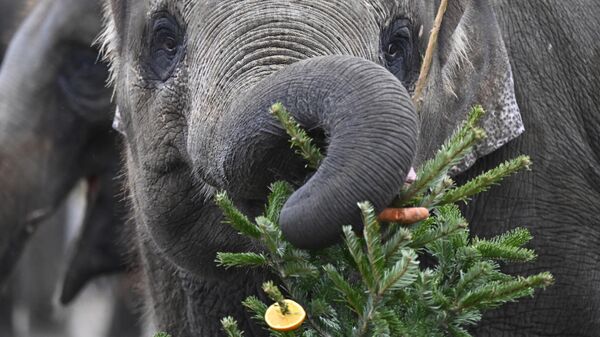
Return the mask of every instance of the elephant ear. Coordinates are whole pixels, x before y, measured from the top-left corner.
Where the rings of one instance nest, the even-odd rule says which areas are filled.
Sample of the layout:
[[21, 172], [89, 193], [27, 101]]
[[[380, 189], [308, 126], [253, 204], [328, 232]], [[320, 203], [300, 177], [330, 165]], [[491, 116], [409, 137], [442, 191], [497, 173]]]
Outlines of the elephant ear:
[[433, 65], [427, 88], [427, 94], [421, 114], [422, 118], [422, 129], [420, 159], [430, 156], [450, 135], [466, 117], [472, 106], [479, 104], [487, 111], [480, 124], [487, 133], [487, 138], [475, 147], [474, 151], [453, 169], [457, 174], [467, 169], [479, 158], [491, 153], [517, 137], [525, 131], [515, 94], [513, 76], [507, 52], [494, 11], [488, 0], [462, 0], [450, 1], [440, 33], [438, 55]]

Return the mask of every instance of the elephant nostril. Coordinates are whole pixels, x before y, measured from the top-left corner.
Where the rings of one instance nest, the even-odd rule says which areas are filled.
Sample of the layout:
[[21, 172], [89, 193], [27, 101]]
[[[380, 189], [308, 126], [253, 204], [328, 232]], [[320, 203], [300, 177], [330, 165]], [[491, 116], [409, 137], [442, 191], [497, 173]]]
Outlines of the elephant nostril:
[[313, 128], [315, 129], [311, 129], [307, 130], [307, 133], [312, 140], [313, 140], [315, 145], [320, 149], [322, 154], [326, 156], [328, 141], [328, 137], [325, 132], [326, 131], [322, 128]]

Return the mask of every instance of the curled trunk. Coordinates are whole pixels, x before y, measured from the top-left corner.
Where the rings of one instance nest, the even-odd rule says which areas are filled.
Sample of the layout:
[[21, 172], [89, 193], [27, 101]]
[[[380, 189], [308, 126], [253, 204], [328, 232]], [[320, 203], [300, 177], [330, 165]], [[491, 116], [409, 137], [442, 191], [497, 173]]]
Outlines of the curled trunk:
[[325, 135], [326, 157], [314, 175], [294, 193], [284, 206], [280, 220], [285, 236], [295, 245], [302, 248], [320, 248], [333, 243], [340, 238], [342, 226], [353, 225], [360, 230], [360, 213], [356, 203], [370, 200], [378, 211], [390, 203], [401, 186], [413, 160], [418, 130], [417, 116], [407, 91], [399, 81], [383, 67], [364, 59], [342, 56], [315, 58], [296, 63], [265, 79], [232, 105], [230, 113], [221, 120], [222, 139], [215, 143], [224, 146], [215, 152], [213, 170], [220, 178], [219, 183], [233, 195], [245, 200], [259, 199], [258, 190], [264, 196], [264, 186], [276, 179], [298, 177], [303, 171], [303, 164], [290, 150], [285, 132], [268, 113], [268, 109], [274, 102], [282, 102], [300, 123], [312, 132]]

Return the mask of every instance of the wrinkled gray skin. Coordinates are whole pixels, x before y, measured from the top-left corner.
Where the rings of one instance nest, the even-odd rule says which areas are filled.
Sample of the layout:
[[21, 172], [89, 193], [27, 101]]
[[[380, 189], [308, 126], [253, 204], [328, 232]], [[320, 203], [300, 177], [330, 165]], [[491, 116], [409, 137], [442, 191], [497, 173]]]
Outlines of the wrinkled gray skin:
[[[557, 1], [534, 1], [511, 8], [508, 4], [478, 0], [451, 0], [441, 33], [418, 127], [417, 117], [404, 87], [413, 88], [438, 1], [385, 0], [225, 1], [144, 1], [106, 0], [107, 29], [103, 37], [112, 66], [120, 115], [119, 128], [125, 135], [128, 178], [137, 235], [137, 249], [145, 271], [148, 310], [158, 329], [180, 336], [220, 336], [219, 318], [234, 314], [250, 336], [260, 336], [238, 303], [249, 294], [255, 294], [264, 277], [261, 272], [218, 269], [214, 264], [215, 252], [258, 248], [221, 224], [222, 216], [211, 201], [214, 190], [224, 190], [250, 215], [260, 214], [268, 183], [283, 178], [300, 187], [285, 206], [280, 219], [286, 237], [301, 248], [319, 248], [337, 241], [343, 224], [359, 225], [356, 201], [371, 200], [378, 210], [391, 201], [412, 162], [416, 166], [433, 154], [475, 103], [483, 104], [488, 112], [482, 123], [490, 138], [458, 170], [464, 170], [478, 158], [482, 158], [459, 180], [523, 152], [533, 155], [537, 170], [511, 179], [466, 208], [478, 234], [497, 233], [517, 225], [529, 226], [537, 237], [533, 244], [541, 256], [538, 263], [521, 267], [520, 272], [553, 271], [558, 284], [534, 299], [490, 314], [476, 336], [592, 336], [600, 326], [598, 287], [598, 222], [594, 217], [599, 208], [597, 148], [597, 92], [598, 54], [595, 19], [600, 13], [592, 1], [579, 1], [576, 13]], [[300, 161], [289, 150], [284, 133], [267, 113], [270, 103], [281, 100], [304, 126], [327, 144], [327, 158], [317, 172], [308, 177]], [[401, 83], [380, 65], [389, 67], [386, 34], [401, 18], [408, 19], [413, 38], [410, 46], [418, 51]], [[517, 79], [517, 94], [528, 134], [510, 142], [524, 131], [515, 100], [513, 78]], [[179, 26], [181, 38], [163, 39], [164, 31]], [[589, 21], [564, 19], [585, 13]], [[548, 41], [552, 42], [556, 54], [547, 53]], [[166, 61], [161, 55], [176, 55]], [[499, 23], [492, 6], [499, 11]], [[530, 49], [542, 42], [542, 49]]]
[[550, 270], [556, 276], [556, 284], [546, 291], [538, 293], [535, 298], [508, 305], [487, 315], [487, 324], [477, 331], [476, 336], [596, 336], [600, 330], [600, 222], [600, 105], [600, 20], [600, 2], [584, 0], [566, 2], [558, 1], [529, 1], [516, 3], [508, 0], [494, 0], [494, 6], [515, 75], [516, 92], [526, 130], [523, 135], [492, 155], [482, 159], [465, 177], [494, 166], [518, 153], [531, 154], [534, 163], [532, 172], [513, 178], [480, 197], [467, 209], [476, 233], [497, 234], [520, 224], [529, 228], [535, 237], [531, 245], [539, 255], [537, 263], [510, 268], [513, 272], [528, 273]]

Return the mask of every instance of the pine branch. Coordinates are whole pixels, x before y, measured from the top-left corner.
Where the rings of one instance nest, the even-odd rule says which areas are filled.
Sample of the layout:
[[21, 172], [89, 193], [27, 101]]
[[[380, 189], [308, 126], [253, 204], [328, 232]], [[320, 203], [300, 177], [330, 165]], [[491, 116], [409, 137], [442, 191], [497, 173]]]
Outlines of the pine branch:
[[329, 278], [334, 284], [336, 286], [335, 290], [339, 292], [344, 298], [353, 311], [360, 315], [361, 314], [365, 304], [362, 294], [355, 289], [332, 265], [328, 265], [323, 268], [325, 272]]
[[496, 237], [487, 240], [487, 241], [503, 245], [515, 247], [520, 247], [526, 244], [531, 241], [533, 237], [532, 236], [528, 229], [522, 228], [517, 228], [508, 232]]
[[363, 232], [366, 244], [367, 251], [367, 255], [370, 265], [370, 269], [375, 279], [379, 279], [382, 275], [385, 264], [384, 254], [381, 242], [381, 229], [373, 208], [369, 202], [358, 203], [358, 205], [361, 211], [364, 228]]
[[251, 296], [247, 298], [242, 302], [242, 303], [244, 307], [245, 307], [254, 314], [253, 318], [259, 322], [263, 324], [264, 324], [264, 316], [266, 312], [267, 308], [267, 305], [266, 305], [256, 297], [255, 296]]
[[489, 171], [484, 173], [463, 185], [459, 187], [446, 192], [441, 199], [440, 204], [454, 203], [460, 201], [466, 202], [472, 196], [489, 190], [490, 187], [499, 183], [505, 178], [518, 172], [524, 169], [529, 169], [531, 165], [531, 159], [527, 156], [521, 156], [504, 163]]
[[456, 165], [467, 155], [472, 151], [474, 145], [486, 137], [485, 132], [480, 128], [474, 126], [481, 117], [483, 113], [481, 107], [474, 107], [471, 111], [467, 120], [440, 149], [434, 158], [426, 162], [417, 174], [417, 180], [401, 192], [399, 198], [393, 202], [394, 207], [401, 207], [418, 195], [424, 193], [433, 186], [437, 186], [441, 180], [445, 177], [452, 167]]
[[454, 337], [471, 337], [473, 336], [464, 329], [459, 326], [455, 326], [451, 325], [448, 329], [449, 329], [449, 333]]
[[284, 255], [284, 251], [285, 247], [283, 247], [281, 242], [282, 236], [279, 226], [264, 216], [256, 217], [256, 221], [260, 235], [259, 236], [264, 243], [269, 251], [276, 256], [281, 257]]
[[283, 315], [289, 314], [289, 309], [288, 304], [284, 301], [285, 299], [283, 295], [279, 289], [272, 281], [264, 282], [262, 287], [264, 292], [274, 301], [279, 305], [280, 310]]
[[240, 331], [238, 327], [237, 322], [230, 316], [229, 316], [222, 319], [221, 322], [223, 329], [227, 335], [229, 337], [243, 337], [243, 332]]
[[466, 289], [476, 282], [484, 279], [484, 277], [491, 274], [494, 268], [490, 263], [486, 262], [478, 262], [468, 269], [466, 273], [462, 275], [462, 276], [454, 288], [454, 292], [459, 295], [462, 295]]
[[319, 148], [314, 145], [312, 140], [285, 108], [282, 103], [276, 103], [270, 108], [270, 113], [276, 117], [284, 128], [290, 137], [290, 142], [293, 148], [296, 148], [296, 153], [303, 157], [308, 162], [307, 166], [312, 169], [316, 170], [319, 166], [323, 159], [323, 156]]
[[406, 247], [413, 238], [411, 233], [408, 229], [402, 228], [398, 228], [392, 236], [386, 242], [383, 246], [383, 250], [385, 255], [385, 260], [394, 262], [397, 261], [396, 255], [401, 252], [401, 248]]
[[279, 181], [274, 183], [270, 187], [271, 192], [268, 198], [267, 207], [265, 212], [265, 216], [274, 223], [279, 223], [279, 215], [284, 204], [293, 192], [293, 189], [289, 183]]
[[535, 253], [529, 249], [521, 248], [499, 244], [487, 241], [477, 241], [473, 246], [478, 250], [482, 257], [490, 259], [499, 260], [510, 262], [528, 262], [533, 260], [537, 257]]
[[437, 225], [430, 228], [422, 232], [413, 232], [413, 240], [409, 247], [416, 249], [422, 248], [432, 242], [449, 236], [461, 230], [464, 230], [468, 228], [468, 224], [461, 214], [457, 207], [452, 205], [441, 206], [438, 212], [438, 218], [436, 219]]
[[438, 182], [436, 186], [433, 187], [430, 193], [426, 196], [422, 198], [422, 200], [417, 204], [421, 207], [429, 208], [435, 205], [441, 205], [441, 200], [445, 195], [449, 189], [455, 186], [455, 181], [446, 175]]
[[457, 305], [454, 311], [460, 311], [474, 307], [481, 309], [486, 308], [493, 308], [500, 304], [515, 300], [517, 298], [525, 296], [532, 296], [534, 288], [544, 288], [549, 286], [555, 281], [550, 273], [546, 272], [524, 278], [519, 276], [516, 280], [505, 282], [495, 282], [481, 287], [470, 292], [459, 300]]
[[417, 254], [412, 250], [402, 250], [402, 257], [395, 265], [388, 269], [386, 269], [380, 282], [378, 293], [379, 296], [384, 296], [387, 292], [401, 289], [407, 287], [415, 281], [417, 277], [419, 269], [419, 264]]
[[360, 239], [355, 234], [350, 226], [345, 226], [343, 229], [344, 232], [346, 245], [366, 286], [368, 287], [370, 291], [375, 292], [376, 290], [376, 284], [371, 271], [368, 259], [364, 253]]
[[463, 128], [460, 129], [458, 137], [463, 137], [472, 129], [478, 126], [481, 119], [485, 114], [484, 108], [480, 105], [476, 105], [471, 108], [468, 114]]
[[281, 264], [280, 271], [282, 277], [301, 277], [306, 278], [310, 277], [317, 278], [319, 277], [319, 272], [316, 266], [311, 263], [307, 261], [290, 261], [288, 260]]
[[253, 223], [233, 205], [233, 202], [229, 198], [225, 192], [220, 192], [222, 193], [217, 193], [215, 200], [216, 204], [220, 207], [223, 212], [225, 216], [226, 220], [225, 222], [229, 224], [241, 234], [249, 236], [255, 238], [259, 238], [261, 235], [261, 233], [255, 224]]

